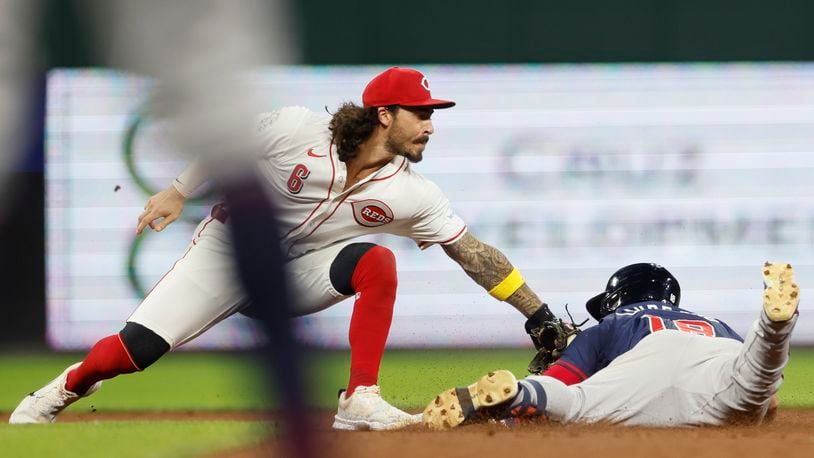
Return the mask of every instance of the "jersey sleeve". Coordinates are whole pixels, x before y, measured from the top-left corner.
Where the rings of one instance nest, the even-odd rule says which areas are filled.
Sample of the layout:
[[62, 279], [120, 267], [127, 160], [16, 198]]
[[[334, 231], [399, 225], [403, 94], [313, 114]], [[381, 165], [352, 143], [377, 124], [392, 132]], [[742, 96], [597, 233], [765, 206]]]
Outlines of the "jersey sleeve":
[[568, 385], [579, 383], [585, 380], [597, 371], [600, 363], [603, 345], [603, 329], [599, 326], [595, 326], [580, 332], [557, 361], [545, 371], [543, 375], [553, 377]]
[[208, 180], [208, 175], [206, 171], [199, 161], [196, 160], [189, 164], [189, 166], [174, 180], [172, 184], [179, 193], [186, 197], [190, 195], [204, 183]]
[[317, 115], [306, 108], [298, 106], [289, 106], [275, 111], [259, 114], [256, 123], [256, 128], [265, 156], [270, 157], [279, 156], [291, 150], [291, 143], [298, 135], [299, 131], [311, 121]]
[[423, 250], [434, 244], [440, 244], [445, 245], [453, 243], [461, 238], [467, 231], [466, 224], [453, 210], [449, 201], [436, 184], [422, 177], [421, 184], [422, 191], [418, 209], [412, 220], [410, 237], [418, 244], [419, 248]]

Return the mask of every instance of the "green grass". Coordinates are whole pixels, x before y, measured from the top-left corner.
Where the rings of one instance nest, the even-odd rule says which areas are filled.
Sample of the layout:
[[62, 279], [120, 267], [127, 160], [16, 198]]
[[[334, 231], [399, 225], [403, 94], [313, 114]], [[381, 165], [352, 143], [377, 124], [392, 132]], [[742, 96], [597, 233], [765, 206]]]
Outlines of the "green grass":
[[264, 424], [256, 422], [218, 421], [182, 422], [174, 421], [139, 422], [134, 420], [121, 422], [56, 424], [47, 426], [39, 425], [0, 425], [0, 454], [5, 457], [80, 457], [84, 458], [101, 457], [133, 458], [154, 457], [186, 457], [210, 453], [215, 450], [245, 446], [262, 441], [268, 431]]
[[[431, 397], [444, 389], [473, 381], [487, 371], [495, 369], [508, 369], [521, 376], [527, 373], [526, 366], [533, 355], [530, 350], [520, 349], [502, 349], [500, 350], [449, 350], [393, 351], [386, 352], [382, 364], [379, 382], [382, 387], [382, 396], [393, 404], [403, 408], [423, 408]], [[319, 386], [312, 387], [312, 398], [317, 405], [335, 408], [338, 388], [347, 384], [349, 356], [345, 353], [321, 354], [311, 362], [311, 368], [317, 368], [323, 381]]]
[[[104, 382], [102, 389], [91, 397], [79, 401], [71, 410], [81, 412], [95, 408], [100, 411], [205, 410], [238, 410], [263, 408], [267, 400], [259, 386], [261, 373], [251, 357], [239, 354], [191, 354], [178, 353], [168, 355], [144, 372], [126, 375]], [[40, 387], [55, 377], [67, 366], [82, 359], [81, 355], [61, 354], [0, 356], [0, 411], [7, 411], [14, 408], [22, 396]]]
[[803, 407], [808, 408], [814, 408], [814, 376], [814, 349], [792, 349], [789, 363], [785, 371], [785, 378], [779, 394], [781, 406]]
[[[221, 353], [175, 353], [166, 356], [145, 372], [121, 376], [105, 382], [102, 389], [91, 397], [81, 400], [71, 407], [71, 411], [86, 412], [94, 409], [100, 412], [126, 411], [229, 410], [254, 410], [268, 408], [272, 403], [262, 382], [262, 372], [259, 363], [249, 355]], [[450, 386], [475, 378], [490, 369], [505, 368], [522, 375], [531, 353], [527, 350], [506, 350], [460, 351], [391, 351], [386, 353], [382, 364], [380, 382], [383, 387], [383, 397], [402, 408], [422, 408], [430, 396]], [[64, 354], [0, 355], [0, 411], [7, 412], [13, 409], [24, 395], [44, 385], [69, 365], [81, 359], [81, 355]], [[308, 361], [309, 398], [316, 407], [335, 408], [338, 389], [347, 384], [349, 352], [320, 352]]]
[[[123, 376], [107, 381], [99, 392], [71, 407], [72, 411], [81, 412], [93, 409], [98, 411], [259, 410], [273, 405], [262, 382], [262, 373], [258, 361], [245, 354], [214, 353], [176, 353], [169, 355], [144, 372]], [[473, 380], [486, 371], [499, 368], [510, 369], [518, 375], [525, 375], [525, 366], [531, 354], [529, 350], [506, 349], [502, 350], [464, 350], [388, 351], [383, 360], [380, 379], [384, 398], [402, 408], [421, 408], [432, 395], [443, 389]], [[24, 395], [42, 386], [81, 356], [68, 354], [37, 354], [33, 355], [0, 355], [0, 413], [12, 410]], [[309, 397], [315, 406], [334, 409], [338, 389], [345, 386], [348, 376], [348, 352], [320, 352], [309, 359]], [[814, 349], [794, 349], [780, 396], [784, 405], [814, 407], [814, 353]]]
[[[173, 411], [195, 410], [224, 411], [265, 409], [273, 405], [264, 383], [259, 363], [246, 354], [177, 353], [169, 355], [144, 372], [120, 377], [106, 382], [99, 392], [71, 407], [72, 412]], [[113, 456], [149, 456], [164, 457], [189, 456], [258, 441], [263, 435], [264, 428], [259, 422], [236, 421], [173, 421], [151, 422], [122, 421], [55, 424], [48, 426], [10, 426], [0, 422], [0, 456], [79, 456], [86, 458]], [[380, 379], [385, 399], [402, 408], [418, 410], [440, 390], [473, 380], [486, 371], [499, 368], [510, 369], [518, 375], [525, 375], [525, 366], [531, 356], [530, 350], [478, 350], [388, 351], [383, 360]], [[10, 412], [27, 393], [45, 384], [81, 356], [68, 354], [0, 355], [0, 412]], [[309, 398], [313, 406], [335, 409], [337, 390], [348, 382], [348, 352], [323, 352], [314, 355], [308, 362]], [[794, 349], [780, 396], [782, 406], [813, 408], [814, 402], [814, 349]]]

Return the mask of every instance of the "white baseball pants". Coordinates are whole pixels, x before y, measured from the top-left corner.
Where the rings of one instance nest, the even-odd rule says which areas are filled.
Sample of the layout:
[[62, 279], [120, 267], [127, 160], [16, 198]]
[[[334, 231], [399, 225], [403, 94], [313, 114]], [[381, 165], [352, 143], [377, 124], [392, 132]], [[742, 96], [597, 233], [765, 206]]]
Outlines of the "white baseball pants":
[[[193, 339], [224, 319], [240, 310], [247, 305], [247, 298], [236, 275], [228, 226], [209, 216], [199, 224], [184, 254], [155, 286], [127, 321], [141, 324], [159, 335], [175, 348]], [[330, 266], [336, 256], [350, 241], [306, 254], [287, 263], [286, 268], [292, 288], [293, 308], [298, 315], [310, 314], [322, 310], [347, 298], [334, 289], [329, 276]]]
[[781, 386], [783, 370], [788, 360], [789, 338], [797, 319], [796, 314], [789, 322], [773, 323], [761, 312], [760, 318], [756, 320], [743, 343], [730, 339], [709, 337], [672, 330], [659, 331], [644, 338], [632, 349], [580, 384], [567, 386], [558, 380], [548, 376], [529, 376], [542, 384], [547, 396], [546, 412], [551, 419], [563, 423], [576, 422], [589, 423], [604, 422], [645, 426], [676, 426], [721, 425], [735, 422], [760, 423], [766, 415], [771, 399]]

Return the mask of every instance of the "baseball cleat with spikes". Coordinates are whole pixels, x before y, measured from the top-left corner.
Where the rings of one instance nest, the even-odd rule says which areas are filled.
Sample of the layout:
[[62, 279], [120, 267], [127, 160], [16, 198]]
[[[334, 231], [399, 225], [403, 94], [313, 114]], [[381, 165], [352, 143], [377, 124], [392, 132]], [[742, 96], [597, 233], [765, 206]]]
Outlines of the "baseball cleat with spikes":
[[782, 322], [787, 321], [792, 318], [797, 311], [799, 300], [799, 286], [795, 283], [792, 265], [784, 263], [780, 264], [766, 262], [763, 267], [764, 286], [763, 305], [764, 311], [769, 319], [774, 322]]
[[518, 394], [518, 382], [514, 375], [506, 370], [498, 370], [485, 375], [476, 382], [466, 387], [449, 389], [438, 395], [425, 409], [423, 413], [423, 423], [431, 429], [440, 430], [454, 428], [473, 416], [479, 410], [509, 402]]

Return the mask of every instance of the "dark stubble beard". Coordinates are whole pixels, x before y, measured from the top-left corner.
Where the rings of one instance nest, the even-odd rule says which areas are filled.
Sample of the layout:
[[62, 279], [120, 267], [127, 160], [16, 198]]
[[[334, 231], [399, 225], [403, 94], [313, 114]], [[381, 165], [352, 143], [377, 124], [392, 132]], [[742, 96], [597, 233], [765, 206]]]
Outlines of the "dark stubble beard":
[[[394, 140], [393, 136], [388, 136], [384, 146], [387, 151], [393, 154], [405, 157], [408, 160], [413, 163], [419, 163], [423, 158], [423, 151], [412, 151], [405, 147], [406, 144], [417, 144], [412, 142], [399, 142]], [[422, 143], [426, 146], [426, 141]]]

